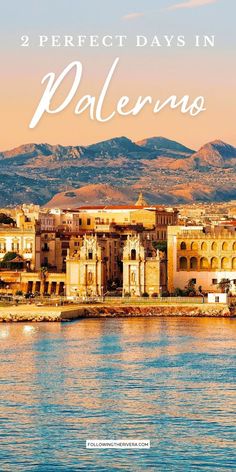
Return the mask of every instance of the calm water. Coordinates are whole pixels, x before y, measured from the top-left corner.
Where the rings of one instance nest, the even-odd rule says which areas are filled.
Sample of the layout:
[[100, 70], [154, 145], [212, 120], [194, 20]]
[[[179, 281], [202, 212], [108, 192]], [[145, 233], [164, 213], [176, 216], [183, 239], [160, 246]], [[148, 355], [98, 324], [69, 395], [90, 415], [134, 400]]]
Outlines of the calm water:
[[[235, 446], [236, 432], [236, 384], [235, 380], [236, 320], [138, 318], [132, 319], [85, 320], [66, 324], [0, 324], [0, 471], [145, 471], [227, 471], [236, 470]], [[85, 450], [85, 439], [138, 438], [151, 440], [151, 450]]]

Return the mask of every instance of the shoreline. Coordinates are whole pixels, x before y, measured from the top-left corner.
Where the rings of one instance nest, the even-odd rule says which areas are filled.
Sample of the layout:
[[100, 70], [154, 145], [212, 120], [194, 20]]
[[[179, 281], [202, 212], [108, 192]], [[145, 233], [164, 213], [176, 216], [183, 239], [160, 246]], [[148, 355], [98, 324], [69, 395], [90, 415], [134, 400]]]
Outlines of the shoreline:
[[177, 304], [166, 305], [158, 304], [143, 305], [141, 304], [119, 305], [113, 305], [107, 304], [81, 305], [70, 305], [61, 307], [28, 305], [0, 307], [0, 322], [67, 322], [79, 319], [91, 318], [106, 318], [151, 317], [195, 317], [236, 318], [236, 310], [225, 304], [187, 304], [183, 305]]

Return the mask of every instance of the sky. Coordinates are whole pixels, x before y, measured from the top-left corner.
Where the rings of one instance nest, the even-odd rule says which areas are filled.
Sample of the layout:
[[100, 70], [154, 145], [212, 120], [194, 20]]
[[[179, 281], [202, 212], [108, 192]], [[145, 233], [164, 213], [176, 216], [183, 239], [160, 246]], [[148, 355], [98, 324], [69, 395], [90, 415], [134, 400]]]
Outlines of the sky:
[[[122, 0], [118, 2], [108, 0], [9, 0], [1, 5], [1, 40], [0, 44], [1, 64], [0, 110], [1, 118], [0, 151], [7, 150], [26, 143], [42, 143], [73, 145], [86, 145], [117, 136], [126, 136], [135, 141], [154, 136], [163, 136], [183, 143], [195, 150], [207, 142], [218, 138], [236, 146], [235, 123], [236, 96], [235, 91], [236, 64], [235, 59], [236, 36], [235, 29], [236, 1], [232, 0]], [[87, 111], [80, 115], [74, 113], [76, 103], [85, 93], [98, 97], [109, 70], [116, 57], [119, 57], [119, 63], [112, 79], [106, 99], [105, 112], [111, 112], [122, 95], [128, 95], [132, 103], [141, 95], [163, 100], [174, 94], [179, 98], [187, 94], [193, 99], [199, 95], [204, 96], [206, 111], [194, 117], [166, 107], [160, 114], [153, 114], [151, 107], [146, 106], [138, 116], [116, 116], [107, 123], [92, 121]], [[29, 125], [45, 88], [41, 81], [46, 74], [53, 72], [58, 76], [71, 61], [81, 61], [83, 68], [82, 80], [72, 101], [66, 109], [56, 114], [44, 114], [36, 127], [30, 130]], [[127, 42], [125, 48], [117, 48], [115, 41], [112, 48], [97, 47], [92, 49], [87, 43], [82, 47], [50, 47], [51, 35], [59, 35], [62, 44], [65, 35], [72, 35], [75, 40], [78, 35], [98, 35], [100, 44], [104, 35], [127, 35]], [[62, 83], [53, 101], [53, 106], [58, 106], [68, 94], [74, 78], [70, 75]], [[195, 35], [215, 35], [215, 48], [194, 48]], [[135, 47], [136, 35], [147, 36], [147, 46], [140, 48]], [[175, 47], [177, 35], [185, 36], [186, 48]], [[46, 47], [40, 48], [38, 44], [40, 35], [46, 35], [49, 39]], [[165, 47], [164, 35], [173, 35], [173, 47]], [[29, 35], [29, 47], [20, 47], [22, 35]], [[151, 47], [152, 38], [157, 35], [162, 47]]]

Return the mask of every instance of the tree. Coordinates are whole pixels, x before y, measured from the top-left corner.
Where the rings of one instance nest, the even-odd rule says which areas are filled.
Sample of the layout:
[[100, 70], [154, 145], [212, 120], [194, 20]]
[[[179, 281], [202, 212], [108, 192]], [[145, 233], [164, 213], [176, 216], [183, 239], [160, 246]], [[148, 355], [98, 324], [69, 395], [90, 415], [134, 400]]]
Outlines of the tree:
[[8, 224], [8, 225], [10, 224], [15, 225], [15, 220], [14, 220], [9, 216], [4, 213], [0, 213], [0, 224]]
[[185, 287], [185, 295], [189, 296], [193, 296], [197, 294], [196, 293], [195, 280], [193, 279], [189, 279], [189, 280], [186, 286]]
[[177, 287], [178, 288], [175, 288], [173, 295], [177, 297], [180, 297], [185, 295], [185, 293], [181, 288]]
[[48, 267], [44, 266], [43, 265], [40, 269], [40, 278], [42, 282], [42, 293], [45, 294], [46, 290], [46, 282], [48, 275]]
[[13, 262], [14, 259], [17, 258], [21, 259], [19, 255], [15, 252], [11, 252], [11, 251], [5, 254], [1, 262], [0, 263], [0, 268], [14, 269], [21, 268], [22, 268], [23, 264], [23, 259], [21, 263], [21, 261]]
[[231, 285], [231, 283], [230, 279], [226, 278], [224, 278], [219, 282], [218, 287], [221, 291], [223, 293], [228, 293], [230, 289]]
[[158, 251], [165, 252], [166, 254], [167, 250], [167, 242], [165, 241], [153, 241], [152, 244], [155, 250], [160, 250]]

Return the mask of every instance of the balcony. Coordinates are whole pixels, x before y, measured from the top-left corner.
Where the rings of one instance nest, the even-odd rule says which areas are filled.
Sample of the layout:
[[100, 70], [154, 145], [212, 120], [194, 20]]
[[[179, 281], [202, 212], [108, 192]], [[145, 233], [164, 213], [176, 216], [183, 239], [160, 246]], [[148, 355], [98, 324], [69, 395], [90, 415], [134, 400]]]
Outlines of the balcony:
[[42, 252], [49, 252], [49, 250], [50, 250], [48, 246], [43, 246], [42, 248]]
[[101, 223], [97, 223], [95, 226], [95, 231], [98, 232], [107, 232], [114, 231], [114, 224]]

